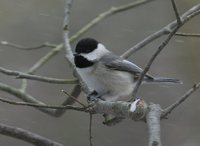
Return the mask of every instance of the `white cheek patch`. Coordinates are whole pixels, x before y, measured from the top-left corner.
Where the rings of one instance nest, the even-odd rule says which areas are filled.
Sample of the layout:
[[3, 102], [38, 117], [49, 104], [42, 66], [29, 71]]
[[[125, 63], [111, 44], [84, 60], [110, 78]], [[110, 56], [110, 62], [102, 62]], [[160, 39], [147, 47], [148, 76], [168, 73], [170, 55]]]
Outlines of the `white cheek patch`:
[[98, 44], [97, 49], [96, 49], [93, 51], [87, 54], [85, 54], [81, 53], [81, 55], [85, 57], [87, 59], [91, 61], [94, 61], [99, 59], [103, 56], [109, 52], [105, 47], [103, 44]]
[[140, 101], [140, 99], [136, 99], [132, 104], [131, 102], [130, 111], [133, 112], [136, 110], [136, 109], [138, 101]]

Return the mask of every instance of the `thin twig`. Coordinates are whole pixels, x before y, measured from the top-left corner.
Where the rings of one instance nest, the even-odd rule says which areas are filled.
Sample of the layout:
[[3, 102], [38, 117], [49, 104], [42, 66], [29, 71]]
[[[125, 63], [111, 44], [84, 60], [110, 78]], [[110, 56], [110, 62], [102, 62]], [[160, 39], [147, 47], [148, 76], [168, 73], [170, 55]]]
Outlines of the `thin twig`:
[[37, 46], [31, 47], [27, 47], [23, 46], [13, 43], [5, 41], [1, 41], [0, 44], [1, 45], [10, 47], [21, 50], [25, 50], [29, 51], [30, 50], [34, 50], [44, 48], [46, 47], [53, 48], [57, 46], [55, 44], [45, 43]]
[[189, 97], [190, 97], [190, 95], [200, 88], [200, 81], [199, 83], [192, 85], [194, 86], [190, 89], [180, 98], [174, 103], [163, 110], [162, 114], [162, 118], [166, 118], [168, 114], [169, 114], [183, 102]]
[[186, 33], [182, 32], [178, 32], [174, 35], [179, 36], [192, 37], [200, 37], [200, 34], [194, 33]]
[[23, 79], [27, 79], [39, 81], [51, 83], [60, 84], [71, 84], [78, 83], [78, 80], [76, 78], [68, 79], [63, 79], [53, 78], [42, 76], [27, 74], [22, 72], [10, 70], [0, 67], [0, 72], [7, 75], [16, 76], [16, 78]]
[[89, 138], [90, 146], [93, 146], [92, 141], [92, 137], [93, 139], [92, 134], [92, 120], [93, 116], [91, 112], [89, 115], [90, 115], [89, 119], [90, 117], [89, 128]]
[[[74, 97], [74, 98], [78, 98], [81, 92], [81, 88], [79, 84], [75, 85], [75, 86], [71, 92], [70, 95]], [[66, 105], [71, 105], [75, 103], [75, 102], [76, 101], [71, 98], [67, 98], [61, 105], [65, 106]], [[63, 109], [65, 110], [59, 109], [58, 108], [55, 112], [54, 116], [57, 117], [58, 117], [62, 116], [65, 112], [67, 110]]]
[[50, 58], [54, 56], [61, 50], [63, 46], [61, 45], [57, 45], [56, 47], [51, 50], [44, 56], [33, 65], [28, 71], [28, 73], [32, 74], [33, 73], [40, 67], [45, 64], [49, 59], [50, 61]]
[[132, 95], [134, 97], [130, 100], [132, 101], [135, 100], [136, 97], [137, 99], [136, 95], [141, 84], [143, 80], [145, 75], [149, 70], [153, 62], [159, 54], [169, 42], [173, 36], [180, 27], [181, 26], [177, 26], [177, 28], [172, 31], [165, 41], [160, 45], [159, 45], [158, 49], [152, 56], [148, 62], [145, 68], [141, 74], [137, 82]]
[[[63, 45], [61, 44], [59, 45], [58, 45], [54, 48], [51, 50], [45, 55], [34, 64], [27, 72], [27, 73], [32, 74], [37, 70], [48, 61], [54, 56], [62, 49]], [[22, 80], [21, 91], [25, 92], [27, 85], [27, 80], [25, 79]]]
[[[34, 97], [26, 93], [25, 93], [19, 89], [17, 89], [8, 85], [1, 83], [0, 84], [0, 90], [4, 91], [19, 98], [27, 103], [31, 103], [36, 105], [40, 105], [44, 107], [46, 104], [38, 100]], [[65, 108], [61, 108], [55, 109], [51, 108], [47, 109], [49, 108], [41, 108], [37, 107], [36, 109], [37, 109], [52, 116], [56, 117], [60, 117], [67, 109]], [[80, 92], [81, 92], [79, 84], [78, 86], [77, 84], [71, 94], [72, 96], [77, 97], [79, 96]], [[61, 107], [64, 106], [62, 107], [68, 106], [74, 104], [72, 103], [75, 103], [70, 100], [71, 98], [70, 99], [66, 99], [61, 105]]]
[[[37, 104], [44, 105], [46, 104], [38, 100], [34, 97], [26, 93], [25, 93], [19, 89], [15, 88], [5, 84], [1, 83], [0, 84], [0, 90], [1, 90], [15, 96], [19, 98], [25, 102]], [[41, 111], [50, 115], [54, 116], [54, 111], [53, 109], [37, 108], [35, 108]]]
[[17, 102], [5, 99], [5, 98], [0, 97], [0, 101], [3, 102], [14, 105], [27, 106], [39, 108], [52, 109], [69, 109], [79, 111], [84, 111], [88, 108], [86, 107], [82, 108], [80, 107], [68, 105], [63, 106], [51, 105], [45, 105], [32, 103], [24, 102]]
[[[135, 100], [137, 92], [142, 82], [145, 75], [148, 71], [153, 62], [159, 54], [169, 42], [174, 35], [181, 26], [183, 26], [184, 23], [188, 21], [186, 21], [178, 25], [177, 26], [169, 35], [163, 43], [159, 46], [157, 50], [152, 56], [147, 64], [145, 68], [141, 74], [137, 82], [132, 95], [134, 96], [132, 98], [131, 101]], [[195, 16], [199, 14], [200, 12], [200, 10], [195, 11], [194, 13], [190, 14], [190, 17], [186, 17], [188, 18], [185, 20], [190, 19]]]
[[178, 11], [176, 4], [174, 0], [171, 0], [172, 6], [173, 6], [173, 10], [174, 10], [177, 21], [177, 23], [179, 26], [182, 22], [180, 17]]
[[83, 107], [84, 107], [84, 108], [88, 106], [85, 105], [80, 101], [76, 98], [71, 95], [65, 91], [64, 90], [60, 90], [67, 95], [67, 96], [71, 98], [78, 103]]

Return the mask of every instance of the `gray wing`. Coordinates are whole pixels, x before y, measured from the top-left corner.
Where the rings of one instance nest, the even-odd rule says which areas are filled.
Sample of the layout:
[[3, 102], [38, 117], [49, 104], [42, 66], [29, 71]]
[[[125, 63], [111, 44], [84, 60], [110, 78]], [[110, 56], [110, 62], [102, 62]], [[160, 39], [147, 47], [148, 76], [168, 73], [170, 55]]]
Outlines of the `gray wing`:
[[[108, 54], [108, 55], [103, 56], [100, 60], [104, 65], [110, 69], [115, 70], [123, 71], [132, 73], [133, 74], [139, 76], [143, 70], [139, 67], [131, 62], [128, 61], [116, 55], [112, 54]], [[144, 75], [149, 79], [153, 79], [154, 78], [150, 75], [148, 74]]]

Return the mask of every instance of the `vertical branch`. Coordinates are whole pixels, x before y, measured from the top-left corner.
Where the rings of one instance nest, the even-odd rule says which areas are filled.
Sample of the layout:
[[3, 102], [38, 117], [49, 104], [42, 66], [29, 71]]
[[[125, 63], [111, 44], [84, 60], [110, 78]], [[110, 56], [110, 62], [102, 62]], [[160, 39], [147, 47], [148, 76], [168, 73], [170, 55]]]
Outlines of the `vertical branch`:
[[146, 116], [147, 126], [148, 126], [149, 138], [149, 142], [148, 146], [161, 146], [160, 129], [160, 118], [162, 111], [161, 107], [159, 106], [161, 105], [151, 104], [149, 106], [149, 110]]
[[75, 76], [77, 76], [77, 78], [78, 78], [82, 88], [85, 93], [89, 93], [91, 92], [87, 85], [86, 84], [83, 80], [82, 78], [76, 70], [76, 68], [74, 64], [73, 55], [70, 43], [69, 36], [69, 24], [70, 10], [73, 0], [66, 0], [65, 3], [65, 7], [63, 27], [63, 31], [64, 45], [65, 50], [66, 54], [66, 58], [72, 66], [75, 72]]
[[70, 45], [69, 34], [69, 23], [70, 11], [73, 0], [65, 0], [65, 6], [64, 15], [63, 30], [64, 46], [67, 60], [69, 61], [72, 66], [74, 66], [73, 55], [72, 50]]
[[174, 10], [177, 21], [177, 23], [179, 26], [182, 22], [178, 12], [178, 10], [176, 6], [176, 4], [174, 0], [171, 0], [172, 5]]
[[130, 9], [147, 3], [152, 1], [154, 0], [139, 0], [126, 4], [120, 6], [116, 6], [112, 7], [108, 10], [102, 13], [101, 13], [95, 18], [90, 22], [81, 28], [78, 32], [71, 36], [70, 41], [71, 42], [72, 42], [87, 31], [93, 27], [101, 21], [106, 18], [117, 13], [119, 13]]

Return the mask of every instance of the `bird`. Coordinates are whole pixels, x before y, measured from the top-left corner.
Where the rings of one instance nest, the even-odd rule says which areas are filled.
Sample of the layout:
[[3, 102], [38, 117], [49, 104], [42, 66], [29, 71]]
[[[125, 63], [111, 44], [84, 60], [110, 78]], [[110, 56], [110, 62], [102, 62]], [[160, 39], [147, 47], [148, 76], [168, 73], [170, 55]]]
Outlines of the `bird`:
[[[75, 48], [74, 59], [74, 63], [77, 71], [80, 75], [83, 80], [92, 92], [93, 93], [98, 94], [101, 99], [108, 101], [123, 101], [128, 99], [131, 95], [138, 80], [140, 76], [143, 71], [144, 70], [132, 62], [129, 61], [117, 55], [110, 51], [100, 42], [93, 38], [84, 38], [79, 40]], [[147, 73], [144, 77], [142, 83], [156, 83], [160, 82], [175, 83], [180, 83], [181, 81], [177, 79], [162, 77], [155, 77]]]

